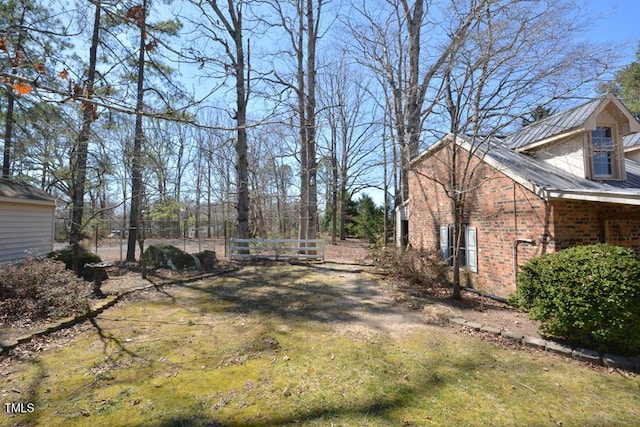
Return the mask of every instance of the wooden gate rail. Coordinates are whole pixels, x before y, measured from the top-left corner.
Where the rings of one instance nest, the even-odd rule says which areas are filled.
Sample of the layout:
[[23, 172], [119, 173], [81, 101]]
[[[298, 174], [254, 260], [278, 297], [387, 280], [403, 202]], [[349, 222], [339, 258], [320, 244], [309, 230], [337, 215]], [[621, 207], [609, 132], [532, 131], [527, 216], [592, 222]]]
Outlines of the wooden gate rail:
[[306, 240], [296, 239], [243, 239], [231, 238], [229, 245], [229, 256], [231, 260], [252, 259], [272, 259], [276, 260], [291, 259], [304, 259], [325, 260], [325, 239]]

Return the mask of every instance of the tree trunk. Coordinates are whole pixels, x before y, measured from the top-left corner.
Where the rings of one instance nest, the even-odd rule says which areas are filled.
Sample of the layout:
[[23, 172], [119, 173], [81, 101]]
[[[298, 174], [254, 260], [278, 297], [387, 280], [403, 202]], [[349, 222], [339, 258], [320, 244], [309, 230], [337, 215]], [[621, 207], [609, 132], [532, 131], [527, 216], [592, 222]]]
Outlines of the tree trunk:
[[306, 130], [307, 151], [308, 195], [308, 203], [307, 207], [308, 217], [306, 236], [307, 239], [316, 239], [318, 225], [317, 212], [317, 171], [316, 148], [316, 116], [316, 51], [318, 22], [319, 18], [314, 15], [314, 0], [307, 0], [306, 12], [307, 20], [307, 81], [306, 106], [306, 118], [307, 132]]
[[[7, 109], [5, 115], [5, 125], [4, 146], [3, 155], [2, 178], [9, 178], [11, 175], [11, 158], [13, 134], [14, 111], [15, 97], [11, 85], [7, 84], [6, 90], [7, 96]], [[16, 53], [22, 50], [24, 32], [20, 31], [16, 44], [15, 51]], [[21, 27], [25, 25], [25, 17], [26, 9], [23, 6], [19, 21]], [[13, 68], [13, 74], [17, 74], [17, 69], [18, 68]], [[14, 62], [14, 67], [17, 65]]]
[[13, 132], [14, 108], [15, 98], [11, 88], [7, 88], [6, 92], [7, 94], [7, 108], [5, 116], [5, 124], [4, 147], [3, 157], [2, 178], [9, 178], [11, 174], [10, 168]]
[[339, 172], [337, 156], [337, 129], [333, 125], [332, 133], [331, 164], [331, 211], [332, 219], [331, 242], [333, 245], [337, 244], [338, 220], [338, 204], [339, 200], [338, 191], [338, 176]]
[[298, 11], [299, 19], [299, 23], [296, 53], [297, 51], [297, 79], [298, 85], [297, 90], [299, 123], [300, 151], [300, 161], [301, 165], [300, 176], [300, 205], [299, 230], [299, 239], [303, 240], [307, 238], [307, 231], [309, 223], [308, 213], [309, 209], [309, 161], [307, 129], [307, 121], [305, 104], [306, 86], [304, 63], [304, 24], [303, 17], [304, 13], [300, 4]]
[[136, 116], [134, 142], [132, 164], [132, 172], [131, 199], [129, 223], [129, 231], [126, 260], [128, 262], [136, 262], [135, 254], [136, 242], [141, 235], [139, 230], [141, 222], [141, 202], [143, 186], [142, 179], [142, 147], [144, 140], [142, 111], [144, 106], [145, 46], [147, 0], [143, 0], [141, 22], [139, 23], [140, 31], [139, 56], [138, 60], [137, 89]]
[[[95, 119], [95, 106], [86, 100], [82, 105], [83, 115], [82, 126], [72, 156], [72, 186], [71, 190], [72, 206], [72, 212], [70, 232], [70, 244], [72, 248], [72, 263], [74, 272], [79, 276], [83, 266], [80, 265], [79, 254], [79, 246], [81, 238], [84, 207], [84, 201], [88, 147], [92, 123]], [[90, 50], [89, 67], [86, 82], [86, 98], [90, 99], [92, 97], [95, 78], [101, 14], [101, 3], [97, 1], [95, 10], [92, 40]]]
[[249, 237], [249, 200], [248, 177], [248, 162], [247, 153], [248, 149], [246, 125], [246, 111], [248, 98], [247, 95], [245, 77], [245, 60], [242, 33], [242, 13], [239, 5], [237, 11], [237, 19], [235, 23], [235, 30], [234, 39], [236, 51], [236, 86], [237, 108], [237, 139], [236, 144], [238, 197], [237, 204], [238, 238], [244, 239]]

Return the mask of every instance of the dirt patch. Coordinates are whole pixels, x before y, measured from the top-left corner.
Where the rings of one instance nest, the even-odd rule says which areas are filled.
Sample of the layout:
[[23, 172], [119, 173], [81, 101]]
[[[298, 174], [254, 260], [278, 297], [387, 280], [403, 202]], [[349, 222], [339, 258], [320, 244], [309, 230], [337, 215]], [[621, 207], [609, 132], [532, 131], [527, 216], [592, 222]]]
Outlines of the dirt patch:
[[539, 332], [540, 322], [528, 318], [527, 314], [504, 302], [467, 290], [462, 289], [462, 298], [458, 300], [451, 298], [451, 289], [447, 287], [423, 289], [380, 276], [380, 272], [375, 272], [381, 278], [384, 288], [396, 302], [412, 310], [420, 311], [426, 320], [435, 323], [443, 323], [454, 317], [461, 317], [468, 321], [516, 333], [522, 335], [540, 338]]

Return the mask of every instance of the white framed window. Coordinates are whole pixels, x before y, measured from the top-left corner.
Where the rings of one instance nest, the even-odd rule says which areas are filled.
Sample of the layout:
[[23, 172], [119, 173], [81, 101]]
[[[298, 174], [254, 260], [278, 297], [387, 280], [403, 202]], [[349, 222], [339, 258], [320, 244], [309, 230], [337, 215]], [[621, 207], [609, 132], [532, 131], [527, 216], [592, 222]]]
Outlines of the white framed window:
[[620, 163], [620, 157], [618, 154], [618, 144], [616, 135], [617, 129], [612, 126], [597, 126], [595, 130], [591, 131], [590, 149], [591, 179], [619, 179], [622, 173], [623, 167]]
[[[467, 268], [476, 274], [478, 270], [477, 253], [478, 255], [477, 244], [477, 231], [476, 227], [463, 226], [463, 232], [461, 238], [459, 251], [460, 265]], [[450, 265], [452, 264], [453, 244], [453, 225], [440, 226], [440, 255], [442, 259]]]

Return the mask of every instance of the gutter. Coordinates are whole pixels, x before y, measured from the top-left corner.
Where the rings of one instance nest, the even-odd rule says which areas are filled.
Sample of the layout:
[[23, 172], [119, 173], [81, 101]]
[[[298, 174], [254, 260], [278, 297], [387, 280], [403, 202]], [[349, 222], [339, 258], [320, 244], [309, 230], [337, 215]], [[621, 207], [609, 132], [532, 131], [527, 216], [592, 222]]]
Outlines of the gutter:
[[640, 205], [640, 193], [626, 193], [601, 190], [573, 190], [569, 189], [565, 190], [556, 189], [554, 190], [547, 190], [548, 198], [581, 200], [587, 201], [604, 202], [633, 205]]

